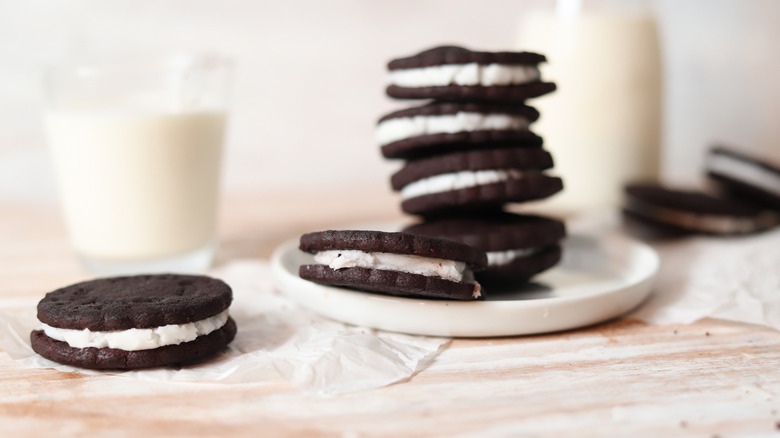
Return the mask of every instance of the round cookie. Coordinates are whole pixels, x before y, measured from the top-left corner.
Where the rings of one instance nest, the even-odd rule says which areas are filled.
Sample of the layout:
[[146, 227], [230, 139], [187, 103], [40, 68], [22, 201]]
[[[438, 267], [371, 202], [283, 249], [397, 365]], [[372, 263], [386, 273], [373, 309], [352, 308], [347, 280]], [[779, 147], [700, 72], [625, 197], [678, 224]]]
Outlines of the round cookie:
[[321, 284], [345, 287], [396, 296], [461, 300], [470, 300], [484, 297], [481, 285], [473, 279], [473, 271], [484, 269], [487, 263], [487, 258], [484, 252], [467, 245], [447, 240], [409, 234], [374, 231], [342, 230], [331, 230], [305, 234], [300, 238], [300, 250], [314, 254], [316, 264], [302, 265], [299, 269], [299, 277]]
[[42, 356], [60, 363], [86, 368], [101, 369], [126, 369], [152, 367], [199, 360], [220, 351], [235, 337], [236, 324], [227, 314], [233, 296], [230, 287], [222, 281], [204, 276], [161, 274], [105, 278], [74, 284], [48, 293], [38, 304], [38, 318], [41, 324], [31, 334], [31, 344], [34, 350]]
[[499, 211], [491, 213], [444, 218], [426, 221], [407, 227], [403, 232], [446, 238], [470, 245], [485, 251], [488, 258], [488, 268], [475, 274], [477, 278], [482, 284], [508, 286], [526, 282], [535, 275], [557, 264], [561, 257], [560, 243], [566, 234], [564, 223], [556, 219], [539, 216], [514, 214], [508, 212]]
[[718, 147], [711, 150], [706, 165], [708, 176], [720, 184], [726, 193], [733, 197], [741, 199], [776, 210], [780, 210], [780, 166], [775, 164], [722, 147]]
[[411, 161], [391, 177], [392, 188], [400, 192], [402, 200], [401, 209], [408, 213], [426, 216], [439, 215], [451, 212], [472, 211], [476, 209], [494, 209], [505, 202], [521, 202], [545, 198], [563, 189], [562, 179], [546, 175], [543, 171], [553, 166], [552, 155], [540, 148], [501, 148], [449, 153]]
[[688, 232], [722, 235], [737, 235], [762, 231], [780, 224], [780, 214], [731, 199], [721, 198], [698, 192], [668, 189], [654, 184], [634, 184], [626, 187], [624, 213], [631, 218], [645, 223]]
[[522, 102], [529, 98], [540, 96], [556, 90], [555, 84], [541, 81], [538, 65], [547, 59], [541, 54], [525, 52], [480, 52], [454, 46], [439, 46], [412, 56], [393, 60], [388, 65], [388, 86], [386, 91], [389, 96], [401, 99], [430, 99], [460, 101]]
[[413, 158], [444, 151], [451, 151], [468, 148], [477, 148], [479, 144], [510, 143], [516, 146], [541, 146], [543, 140], [529, 130], [529, 125], [538, 119], [539, 113], [534, 108], [519, 104], [433, 102], [422, 106], [400, 110], [386, 115], [379, 120], [376, 133], [377, 140], [381, 147], [382, 154], [387, 158]]

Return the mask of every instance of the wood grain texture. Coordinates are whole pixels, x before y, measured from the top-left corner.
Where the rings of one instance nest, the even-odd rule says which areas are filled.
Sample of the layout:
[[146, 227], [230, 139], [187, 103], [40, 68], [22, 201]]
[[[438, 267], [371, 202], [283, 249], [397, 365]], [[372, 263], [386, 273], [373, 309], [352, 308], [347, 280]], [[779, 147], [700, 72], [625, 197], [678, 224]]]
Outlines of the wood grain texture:
[[[302, 394], [279, 377], [248, 385], [144, 382], [113, 376], [90, 376], [23, 368], [0, 351], [0, 436], [238, 436], [308, 436], [361, 437], [434, 436], [534, 436], [623, 437], [694, 436], [698, 437], [773, 436], [780, 426], [780, 333], [767, 328], [707, 319], [691, 325], [653, 326], [626, 318], [577, 331], [528, 337], [453, 341], [431, 364], [406, 382], [379, 389], [326, 398]], [[344, 198], [302, 195], [285, 198], [234, 198], [223, 203], [218, 263], [245, 257], [268, 257], [275, 245], [291, 236], [350, 223], [400, 218], [396, 198], [381, 193], [362, 197], [359, 204]], [[33, 302], [51, 288], [86, 278], [70, 252], [55, 206], [0, 205], [0, 308]]]

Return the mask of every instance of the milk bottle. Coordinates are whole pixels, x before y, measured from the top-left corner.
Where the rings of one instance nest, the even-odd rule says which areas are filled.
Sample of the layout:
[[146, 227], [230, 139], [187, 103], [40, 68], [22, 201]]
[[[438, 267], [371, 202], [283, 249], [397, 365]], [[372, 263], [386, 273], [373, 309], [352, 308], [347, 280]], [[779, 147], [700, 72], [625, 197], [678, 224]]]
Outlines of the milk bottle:
[[[661, 98], [661, 78], [658, 39], [655, 21], [649, 11], [634, 9], [612, 9], [603, 7], [604, 3], [582, 3], [576, 0], [561, 0], [554, 13], [533, 13], [521, 22], [517, 44], [519, 49], [544, 53], [548, 58], [548, 64], [543, 66], [545, 79], [558, 83], [558, 91], [529, 103], [540, 111], [541, 117], [533, 129], [544, 137], [545, 145], [554, 156], [556, 173], [564, 179], [565, 191], [551, 200], [550, 206], [569, 213], [597, 206], [615, 206], [619, 203], [624, 182], [639, 180], [650, 181], [658, 178]], [[606, 2], [606, 5], [623, 5], [627, 3]], [[588, 8], [593, 5], [602, 5], [597, 8]], [[628, 2], [634, 6], [643, 4]]]

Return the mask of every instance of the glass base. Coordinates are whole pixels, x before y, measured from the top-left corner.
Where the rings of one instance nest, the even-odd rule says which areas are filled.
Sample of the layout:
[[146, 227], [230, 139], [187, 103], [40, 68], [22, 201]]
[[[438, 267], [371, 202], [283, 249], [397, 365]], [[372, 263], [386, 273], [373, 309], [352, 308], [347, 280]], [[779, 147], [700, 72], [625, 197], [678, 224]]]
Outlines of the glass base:
[[204, 247], [187, 253], [162, 258], [126, 261], [104, 260], [81, 256], [80, 259], [83, 266], [89, 271], [100, 276], [131, 275], [165, 273], [187, 273], [196, 274], [203, 273], [211, 266], [216, 248], [216, 244], [212, 243]]

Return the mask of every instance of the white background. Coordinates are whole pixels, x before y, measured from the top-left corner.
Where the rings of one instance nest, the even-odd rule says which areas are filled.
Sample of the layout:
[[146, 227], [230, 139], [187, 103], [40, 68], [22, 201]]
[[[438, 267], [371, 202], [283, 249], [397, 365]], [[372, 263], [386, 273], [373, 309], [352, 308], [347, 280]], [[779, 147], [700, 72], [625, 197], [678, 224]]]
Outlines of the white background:
[[[42, 131], [42, 70], [48, 64], [73, 56], [137, 50], [174, 51], [211, 49], [231, 55], [237, 63], [225, 166], [224, 192], [251, 192], [355, 187], [387, 189], [389, 174], [400, 164], [383, 161], [372, 136], [376, 119], [398, 104], [384, 97], [385, 61], [443, 43], [455, 43], [482, 50], [512, 50], [522, 16], [545, 1], [499, 0], [399, 0], [195, 1], [0, 0], [0, 200], [53, 201], [57, 194]], [[664, 62], [664, 96], [663, 173], [665, 180], [687, 184], [699, 184], [703, 151], [715, 142], [731, 144], [780, 161], [780, 1], [662, 0], [656, 3]]]

